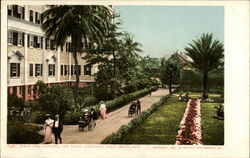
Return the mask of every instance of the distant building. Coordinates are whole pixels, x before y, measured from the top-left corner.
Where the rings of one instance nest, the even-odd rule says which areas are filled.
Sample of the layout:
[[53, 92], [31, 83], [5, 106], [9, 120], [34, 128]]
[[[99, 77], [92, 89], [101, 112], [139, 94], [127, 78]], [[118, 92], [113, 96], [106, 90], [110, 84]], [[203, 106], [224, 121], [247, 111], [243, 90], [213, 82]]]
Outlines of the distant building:
[[[74, 64], [74, 59], [71, 52], [71, 39], [69, 38], [63, 47], [57, 47], [52, 39], [46, 38], [45, 34], [41, 29], [41, 13], [48, 9], [51, 6], [45, 5], [8, 5], [8, 64], [7, 68], [8, 76], [8, 94], [14, 94], [27, 100], [32, 99], [36, 97], [35, 84], [38, 80], [44, 81], [47, 85], [60, 84], [69, 86], [73, 86], [75, 83], [76, 66]], [[80, 59], [86, 54], [82, 52], [82, 55], [78, 54], [80, 81], [80, 87], [85, 87], [90, 86], [95, 82], [93, 74], [95, 74], [98, 70], [96, 65], [88, 65], [85, 60]]]
[[173, 59], [177, 60], [183, 67], [183, 70], [191, 70], [190, 66], [190, 62], [193, 60], [187, 56], [183, 53], [182, 52], [178, 52], [178, 49], [177, 51], [170, 55], [171, 56], [166, 56], [164, 57], [166, 61]]

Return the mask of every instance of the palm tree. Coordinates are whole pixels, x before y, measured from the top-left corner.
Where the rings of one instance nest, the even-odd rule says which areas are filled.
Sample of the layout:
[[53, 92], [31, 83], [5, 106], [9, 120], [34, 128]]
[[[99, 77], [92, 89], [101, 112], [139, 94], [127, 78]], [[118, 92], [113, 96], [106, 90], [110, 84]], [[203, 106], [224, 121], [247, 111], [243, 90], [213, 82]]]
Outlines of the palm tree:
[[72, 51], [75, 62], [76, 70], [76, 87], [79, 87], [79, 70], [78, 64], [77, 53], [83, 52], [83, 40], [84, 42], [87, 53], [90, 48], [90, 43], [95, 43], [101, 47], [108, 29], [111, 22], [112, 16], [111, 11], [107, 7], [94, 5], [95, 6], [85, 5], [82, 6], [78, 5], [53, 5], [49, 9], [42, 13], [41, 18], [42, 16], [42, 29], [47, 37], [53, 37], [55, 42], [57, 46], [63, 46], [68, 38], [71, 37]]
[[191, 41], [194, 43], [189, 43], [190, 47], [186, 47], [185, 50], [187, 51], [186, 55], [187, 55], [194, 61], [190, 63], [193, 67], [197, 69], [203, 73], [203, 98], [207, 98], [208, 84], [208, 73], [212, 70], [216, 69], [221, 64], [224, 50], [223, 45], [220, 41], [216, 40], [213, 40], [213, 35], [211, 34], [203, 34], [199, 39], [195, 41], [196, 40]]

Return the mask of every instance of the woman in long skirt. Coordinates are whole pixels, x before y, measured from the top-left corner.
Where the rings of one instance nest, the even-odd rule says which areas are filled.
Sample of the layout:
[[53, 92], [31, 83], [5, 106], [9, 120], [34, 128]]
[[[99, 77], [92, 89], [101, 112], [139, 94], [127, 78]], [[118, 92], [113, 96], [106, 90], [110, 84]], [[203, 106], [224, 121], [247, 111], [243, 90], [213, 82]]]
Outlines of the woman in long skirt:
[[107, 118], [106, 113], [106, 106], [103, 101], [102, 103], [101, 101], [100, 110], [101, 118], [104, 119], [106, 119]]
[[45, 127], [45, 132], [44, 143], [47, 144], [52, 143], [52, 129], [54, 121], [55, 120], [51, 119], [49, 114], [46, 114], [47, 118], [45, 121], [45, 125], [44, 129]]

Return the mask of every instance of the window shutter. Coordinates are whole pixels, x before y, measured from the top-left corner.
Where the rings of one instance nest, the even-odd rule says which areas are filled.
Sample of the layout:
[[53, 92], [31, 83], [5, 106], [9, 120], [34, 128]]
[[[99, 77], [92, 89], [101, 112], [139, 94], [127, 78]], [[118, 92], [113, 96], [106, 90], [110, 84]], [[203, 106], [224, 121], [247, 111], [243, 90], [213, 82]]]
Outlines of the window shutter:
[[55, 65], [53, 65], [53, 76], [55, 76]]
[[36, 78], [38, 75], [37, 70], [38, 72], [38, 64], [35, 64], [35, 74]]
[[10, 77], [13, 77], [13, 72], [12, 74], [13, 70], [13, 65], [14, 64], [10, 63]]
[[81, 66], [79, 64], [78, 66], [79, 70], [78, 68], [79, 75], [80, 77], [81, 73]]
[[29, 48], [30, 46], [30, 35], [27, 36], [27, 42]]
[[71, 75], [75, 74], [74, 73], [73, 70], [74, 72], [73, 65], [71, 65], [71, 66]]
[[22, 19], [25, 19], [25, 9], [26, 8], [22, 7]]
[[41, 37], [41, 49], [43, 49], [43, 37]]
[[33, 64], [30, 64], [30, 76], [33, 76]]
[[20, 63], [17, 63], [17, 76], [20, 77]]
[[43, 76], [43, 64], [40, 64], [41, 75], [39, 76]]
[[23, 32], [22, 34], [22, 46], [24, 46], [24, 38], [25, 34]]

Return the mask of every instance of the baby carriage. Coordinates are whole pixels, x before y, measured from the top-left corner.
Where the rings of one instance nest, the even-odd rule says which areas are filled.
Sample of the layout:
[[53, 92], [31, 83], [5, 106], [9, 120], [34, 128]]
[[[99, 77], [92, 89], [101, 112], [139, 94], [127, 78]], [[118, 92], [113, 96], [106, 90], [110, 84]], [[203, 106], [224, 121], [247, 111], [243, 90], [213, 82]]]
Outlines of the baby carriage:
[[129, 108], [128, 113], [128, 117], [132, 117], [133, 115], [134, 113], [135, 115], [136, 109], [136, 104], [134, 103], [132, 103]]
[[85, 113], [82, 118], [81, 116], [80, 119], [78, 122], [78, 127], [80, 131], [84, 131], [84, 128], [87, 127], [88, 127], [89, 132], [90, 131], [92, 126], [91, 127], [90, 121], [91, 123], [91, 118], [89, 114], [90, 113]]

